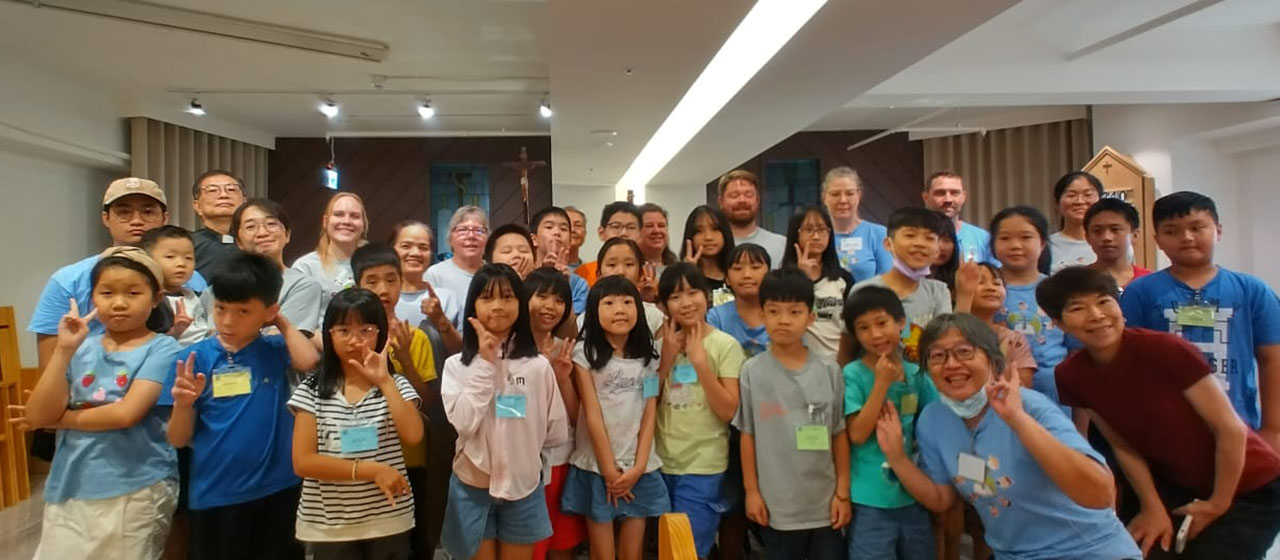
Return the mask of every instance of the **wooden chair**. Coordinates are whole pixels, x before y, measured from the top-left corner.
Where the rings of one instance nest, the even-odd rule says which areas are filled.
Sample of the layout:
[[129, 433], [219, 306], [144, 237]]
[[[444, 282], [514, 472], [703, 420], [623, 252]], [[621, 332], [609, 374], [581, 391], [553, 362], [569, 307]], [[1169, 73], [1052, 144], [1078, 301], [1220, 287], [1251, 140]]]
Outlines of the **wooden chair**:
[[686, 514], [680, 513], [669, 513], [662, 515], [659, 519], [659, 560], [697, 560], [697, 554], [692, 534], [690, 522]]
[[26, 434], [11, 426], [8, 405], [23, 404], [23, 374], [19, 353], [17, 325], [12, 307], [0, 307], [0, 507], [10, 507], [30, 497], [30, 482]]

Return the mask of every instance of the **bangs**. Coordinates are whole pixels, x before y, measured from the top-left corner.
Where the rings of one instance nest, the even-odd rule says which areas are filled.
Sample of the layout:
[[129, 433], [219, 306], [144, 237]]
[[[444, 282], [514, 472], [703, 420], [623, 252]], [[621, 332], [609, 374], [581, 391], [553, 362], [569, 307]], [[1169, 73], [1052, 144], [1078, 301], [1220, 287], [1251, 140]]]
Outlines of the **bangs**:
[[746, 264], [761, 264], [767, 267], [771, 266], [770, 257], [767, 252], [762, 246], [752, 243], [749, 243], [736, 246], [730, 255], [730, 265], [745, 261]]
[[507, 278], [500, 276], [495, 276], [489, 280], [479, 292], [478, 297], [488, 299], [493, 299], [509, 297], [514, 298], [518, 298], [516, 291]]

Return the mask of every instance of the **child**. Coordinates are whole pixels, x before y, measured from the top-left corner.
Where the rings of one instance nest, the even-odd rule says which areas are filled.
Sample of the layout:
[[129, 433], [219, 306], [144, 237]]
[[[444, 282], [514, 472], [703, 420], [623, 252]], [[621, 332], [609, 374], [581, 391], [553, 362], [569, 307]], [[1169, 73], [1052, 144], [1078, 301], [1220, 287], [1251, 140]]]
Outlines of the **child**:
[[[141, 248], [115, 247], [102, 253], [90, 274], [94, 310], [82, 317], [75, 299], [70, 299], [70, 310], [59, 323], [55, 350], [23, 408], [16, 406], [13, 421], [29, 428], [57, 428], [56, 450], [44, 491], [44, 510], [40, 542], [34, 558], [41, 559], [87, 558], [92, 557], [160, 559], [178, 499], [176, 453], [164, 440], [164, 418], [154, 407], [166, 376], [179, 351], [179, 344], [170, 337], [153, 333], [145, 324], [163, 299], [161, 268]], [[89, 336], [89, 324], [97, 316], [106, 332]]]
[[[700, 205], [692, 210], [686, 221], [684, 232], [684, 240], [680, 256], [682, 260], [697, 265], [715, 293], [725, 288], [726, 275], [729, 264], [728, 256], [734, 247], [734, 238], [727, 219], [720, 211], [707, 205]], [[717, 298], [729, 299], [724, 296], [717, 294]], [[717, 305], [724, 301], [717, 301], [713, 303]]]
[[184, 286], [195, 270], [195, 250], [191, 236], [185, 229], [170, 224], [145, 232], [139, 244], [160, 266], [164, 273], [163, 289], [170, 312], [164, 314], [170, 318], [167, 334], [177, 339], [182, 346], [188, 346], [212, 336], [205, 308], [198, 294]]
[[956, 276], [961, 260], [960, 252], [957, 248], [959, 244], [955, 229], [955, 224], [939, 212], [943, 231], [939, 237], [939, 254], [934, 260], [928, 277], [943, 282], [951, 292], [954, 300], [956, 285]]
[[1048, 243], [1048, 221], [1038, 210], [1025, 206], [1016, 206], [999, 211], [990, 223], [992, 251], [1001, 264], [1001, 270], [1006, 292], [1004, 308], [995, 314], [994, 321], [1025, 336], [1038, 365], [1031, 387], [1057, 402], [1057, 389], [1054, 379], [1054, 369], [1067, 355], [1063, 333], [1038, 306], [1035, 296], [1036, 286], [1046, 277], [1051, 259]]
[[544, 496], [542, 452], [568, 442], [567, 416], [556, 382], [572, 368], [566, 344], [551, 363], [540, 354], [531, 330], [528, 297], [519, 277], [508, 265], [492, 264], [481, 267], [471, 280], [466, 299], [463, 350], [446, 361], [441, 387], [445, 411], [458, 433], [442, 538], [445, 550], [455, 559], [495, 558], [501, 549], [502, 557], [530, 558], [534, 544], [553, 535]]
[[1221, 233], [1216, 206], [1212, 199], [1194, 192], [1182, 191], [1161, 197], [1152, 206], [1152, 219], [1157, 244], [1172, 262], [1170, 267], [1132, 282], [1120, 302], [1129, 326], [1175, 333], [1191, 342], [1204, 353], [1214, 376], [1225, 389], [1235, 409], [1249, 426], [1258, 431], [1273, 448], [1280, 449], [1280, 392], [1272, 390], [1263, 395], [1259, 392], [1259, 379], [1280, 380], [1280, 304], [1274, 291], [1259, 278], [1214, 265], [1214, 250]]
[[1011, 330], [995, 320], [996, 314], [1004, 310], [1006, 291], [1000, 271], [989, 263], [965, 262], [960, 268], [960, 272], [957, 276], [956, 311], [960, 313], [969, 313], [985, 321], [997, 335], [1001, 345], [1001, 350], [1005, 355], [1007, 367], [1019, 375], [1023, 386], [1032, 386], [1037, 365], [1026, 337], [1022, 334]]
[[[605, 242], [598, 253], [598, 277], [613, 275], [620, 275], [633, 283], [641, 293], [643, 300], [647, 287], [651, 293], [649, 299], [657, 299], [657, 283], [654, 277], [657, 268], [650, 264], [646, 264], [638, 244], [626, 238], [614, 237]], [[665, 316], [658, 306], [648, 301], [642, 301], [645, 323], [654, 339], [659, 338]]]
[[1212, 371], [1197, 347], [1171, 334], [1127, 327], [1118, 303], [1118, 290], [1111, 276], [1096, 269], [1068, 267], [1038, 285], [1038, 302], [1061, 327], [1085, 346], [1057, 367], [1057, 381], [1063, 402], [1091, 419], [1101, 429], [1138, 498], [1122, 501], [1120, 514], [1145, 554], [1158, 548], [1170, 551], [1183, 515], [1192, 518], [1184, 554], [1190, 558], [1262, 558], [1280, 531], [1280, 457], [1254, 432], [1246, 428], [1211, 375]]
[[834, 359], [839, 346], [842, 327], [841, 314], [845, 299], [854, 283], [852, 275], [840, 265], [836, 250], [831, 219], [823, 208], [816, 206], [809, 206], [792, 215], [787, 228], [787, 243], [781, 266], [796, 266], [814, 282], [816, 320], [809, 326], [806, 336], [806, 344], [812, 350], [827, 358]]
[[659, 283], [659, 301], [668, 317], [658, 370], [663, 381], [657, 416], [657, 450], [673, 511], [688, 514], [698, 557], [709, 558], [723, 512], [729, 508], [721, 491], [728, 466], [729, 425], [738, 407], [738, 377], [744, 358], [741, 347], [733, 337], [707, 324], [706, 319], [710, 290], [700, 271], [691, 263], [675, 263], [665, 269]]
[[[429, 383], [436, 379], [434, 350], [426, 333], [418, 327], [398, 318], [397, 311], [402, 283], [400, 256], [390, 247], [377, 242], [360, 247], [352, 254], [350, 262], [357, 286], [373, 293], [381, 303], [387, 324], [387, 338], [390, 342], [389, 356], [393, 373], [404, 376], [418, 397], [415, 406], [420, 405], [423, 410], [439, 410], [439, 385]], [[412, 442], [402, 441], [404, 462], [408, 472], [407, 476], [414, 491], [414, 501], [424, 505], [415, 509], [416, 520], [410, 541], [417, 552], [428, 557], [434, 551], [420, 550], [435, 541], [426, 532], [428, 525], [428, 498], [427, 445], [424, 441]]]
[[[314, 345], [278, 311], [277, 299], [282, 280], [278, 266], [265, 256], [238, 252], [227, 259], [210, 278], [217, 335], [191, 346], [189, 355], [168, 380], [159, 404], [172, 407], [166, 435], [174, 448], [191, 447], [190, 476], [188, 482], [190, 516], [189, 548], [192, 558], [231, 558], [250, 557], [301, 558], [303, 552], [294, 537], [300, 482], [291, 465], [293, 418], [287, 407], [290, 370], [310, 371], [320, 362]], [[281, 335], [262, 335], [262, 327], [274, 325]]]
[[760, 283], [771, 267], [770, 257], [764, 248], [756, 244], [737, 245], [729, 254], [731, 264], [727, 276], [727, 284], [734, 297], [732, 301], [717, 305], [711, 309], [707, 316], [707, 322], [712, 326], [734, 337], [742, 347], [748, 359], [766, 350], [768, 343], [768, 335], [764, 325], [763, 313], [758, 296]]
[[1132, 263], [1132, 244], [1139, 234], [1140, 219], [1138, 211], [1130, 204], [1118, 198], [1103, 198], [1091, 206], [1085, 214], [1084, 221], [1085, 237], [1097, 258], [1089, 267], [1111, 274], [1122, 291], [1135, 279], [1150, 274], [1151, 271]]
[[[408, 558], [411, 550], [410, 531], [415, 526], [414, 503], [400, 442], [411, 446], [420, 443], [425, 429], [418, 412], [419, 398], [405, 377], [388, 373], [388, 354], [392, 346], [385, 310], [387, 304], [369, 290], [354, 288], [338, 292], [329, 302], [323, 323], [324, 355], [319, 371], [305, 378], [287, 403], [294, 413], [293, 463], [295, 472], [304, 478], [296, 525], [297, 539], [308, 543], [315, 560], [350, 558]], [[361, 248], [352, 255], [353, 270], [360, 270]]]
[[[569, 560], [574, 550], [586, 536], [585, 523], [581, 516], [564, 513], [560, 506], [569, 467], [569, 459], [573, 449], [573, 431], [579, 412], [579, 405], [571, 368], [556, 372], [556, 383], [568, 417], [569, 435], [564, 442], [543, 452], [543, 463], [550, 468], [550, 477], [546, 480], [545, 497], [553, 534], [550, 538], [538, 542], [534, 549], [534, 559], [551, 558], [555, 560]], [[529, 295], [528, 302], [531, 330], [542, 354], [550, 360], [568, 345], [573, 345], [572, 338], [558, 338], [554, 335], [568, 325], [572, 333], [569, 280], [562, 272], [550, 267], [541, 267], [531, 272], [525, 280], [524, 287]]]
[[[852, 288], [853, 293], [865, 286], [886, 287], [894, 291], [902, 301], [908, 322], [903, 334], [906, 360], [917, 361], [917, 341], [922, 330], [934, 316], [950, 312], [952, 308], [950, 292], [942, 282], [929, 278], [930, 268], [939, 251], [939, 239], [943, 231], [943, 218], [937, 213], [920, 207], [906, 207], [893, 212], [887, 225], [888, 234], [885, 243], [893, 257], [893, 269], [882, 275], [858, 282]], [[845, 331], [841, 336], [837, 363], [847, 363], [853, 360], [854, 336]]]
[[907, 492], [892, 473], [875, 437], [876, 424], [886, 403], [891, 403], [900, 413], [904, 449], [913, 454], [915, 419], [922, 408], [937, 399], [937, 392], [927, 375], [920, 372], [918, 364], [902, 360], [900, 334], [906, 323], [905, 309], [893, 291], [875, 286], [859, 290], [850, 300], [843, 317], [848, 331], [855, 335], [858, 358], [844, 367], [846, 431], [852, 446], [851, 496], [855, 511], [849, 543], [849, 558], [889, 557], [903, 559], [931, 560], [935, 555], [929, 514]]
[[639, 320], [642, 310], [639, 292], [632, 283], [616, 275], [599, 278], [589, 294], [583, 337], [573, 354], [581, 410], [569, 475], [562, 503], [563, 510], [587, 517], [589, 544], [595, 558], [637, 560], [641, 557], [646, 518], [659, 516], [670, 510], [669, 494], [658, 471], [662, 464], [656, 453], [655, 433], [658, 378], [654, 370], [656, 357], [648, 329]]
[[745, 362], [741, 374], [741, 405], [733, 424], [740, 429], [747, 516], [762, 526], [761, 535], [768, 560], [843, 559], [846, 551], [841, 529], [851, 522], [849, 487], [849, 441], [844, 435], [843, 411], [844, 389], [839, 366], [804, 347], [803, 336], [813, 320], [813, 283], [801, 272], [791, 267], [767, 273], [759, 291], [771, 342], [768, 351]]

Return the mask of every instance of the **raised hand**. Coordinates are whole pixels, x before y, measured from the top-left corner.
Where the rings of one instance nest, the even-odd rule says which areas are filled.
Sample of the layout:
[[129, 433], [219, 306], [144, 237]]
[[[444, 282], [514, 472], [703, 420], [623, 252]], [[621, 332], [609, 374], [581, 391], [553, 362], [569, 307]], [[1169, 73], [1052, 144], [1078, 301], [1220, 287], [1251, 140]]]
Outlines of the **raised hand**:
[[194, 373], [194, 361], [195, 353], [191, 352], [185, 361], [181, 360], [177, 361], [175, 381], [171, 391], [175, 407], [191, 407], [203, 392], [207, 383], [207, 379], [205, 373]]
[[902, 425], [896, 408], [891, 401], [886, 400], [876, 424], [876, 438], [881, 449], [887, 459], [895, 459], [904, 456]]
[[98, 314], [98, 308], [93, 310], [83, 317], [80, 316], [77, 301], [73, 298], [69, 298], [69, 311], [61, 319], [58, 325], [56, 343], [57, 347], [66, 351], [75, 351], [89, 334], [89, 324]]
[[702, 254], [702, 249], [700, 246], [695, 248], [692, 240], [686, 240], [686, 248], [684, 261], [696, 265], [700, 262]]
[[888, 384], [901, 380], [905, 377], [905, 372], [899, 358], [893, 351], [882, 355], [877, 359], [874, 370], [875, 378], [876, 382], [880, 382]]
[[677, 330], [673, 319], [669, 317], [664, 320], [663, 328], [664, 334], [662, 338], [662, 344], [660, 360], [660, 364], [673, 364], [677, 356], [684, 351], [685, 331], [681, 330]]
[[498, 353], [500, 342], [495, 334], [494, 336], [476, 317], [467, 317], [474, 330], [475, 330], [478, 342], [478, 352], [481, 357], [492, 364], [498, 364]]
[[413, 333], [412, 328], [407, 322], [396, 319], [392, 319], [388, 325], [391, 336], [388, 339], [388, 346], [394, 348], [397, 359], [407, 358], [413, 338]]
[[810, 253], [800, 242], [793, 245], [795, 246], [797, 257], [797, 267], [807, 275], [811, 280], [817, 280], [821, 275], [820, 253]]
[[432, 321], [432, 323], [438, 325], [443, 322], [447, 321], [439, 298], [431, 285], [429, 283], [425, 285], [429, 296], [422, 299], [420, 305], [421, 312]]
[[558, 343], [549, 343], [544, 354], [551, 363], [555, 375], [558, 381], [568, 381], [573, 371], [572, 351], [573, 345], [571, 340], [565, 340]]
[[1020, 393], [1021, 381], [1018, 375], [1006, 375], [987, 385], [986, 389], [990, 407], [1007, 423], [1012, 424], [1015, 419], [1024, 412]]
[[178, 299], [176, 302], [172, 327], [167, 334], [172, 337], [176, 338], [181, 337], [192, 323], [193, 319], [188, 313], [183, 299]]
[[976, 292], [980, 277], [981, 265], [971, 260], [965, 260], [959, 266], [957, 270], [955, 279], [957, 292], [971, 294]]
[[705, 337], [707, 333], [707, 323], [700, 322], [684, 330], [683, 348], [691, 363], [698, 363], [705, 362], [707, 355], [703, 343]]
[[391, 380], [390, 374], [388, 370], [388, 356], [392, 345], [389, 341], [380, 352], [375, 352], [367, 347], [361, 360], [349, 359], [348, 363], [363, 377], [374, 385], [381, 387], [383, 383]]
[[387, 498], [392, 506], [395, 506], [397, 496], [408, 494], [410, 490], [407, 480], [402, 476], [398, 470], [384, 463], [372, 463], [378, 468], [373, 481], [384, 494]]
[[657, 267], [655, 263], [647, 262], [642, 266], [640, 280], [637, 287], [643, 300], [652, 302], [656, 300], [658, 292], [657, 281]]

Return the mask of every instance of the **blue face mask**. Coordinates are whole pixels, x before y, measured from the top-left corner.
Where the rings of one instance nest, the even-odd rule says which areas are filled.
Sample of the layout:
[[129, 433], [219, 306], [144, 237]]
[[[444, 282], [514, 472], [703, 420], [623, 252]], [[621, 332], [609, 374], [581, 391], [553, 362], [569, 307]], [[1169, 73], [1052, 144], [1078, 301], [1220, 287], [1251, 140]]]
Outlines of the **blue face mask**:
[[942, 403], [963, 419], [972, 419], [982, 412], [988, 403], [987, 393], [984, 386], [971, 396], [962, 401], [957, 401], [939, 393], [939, 398]]

